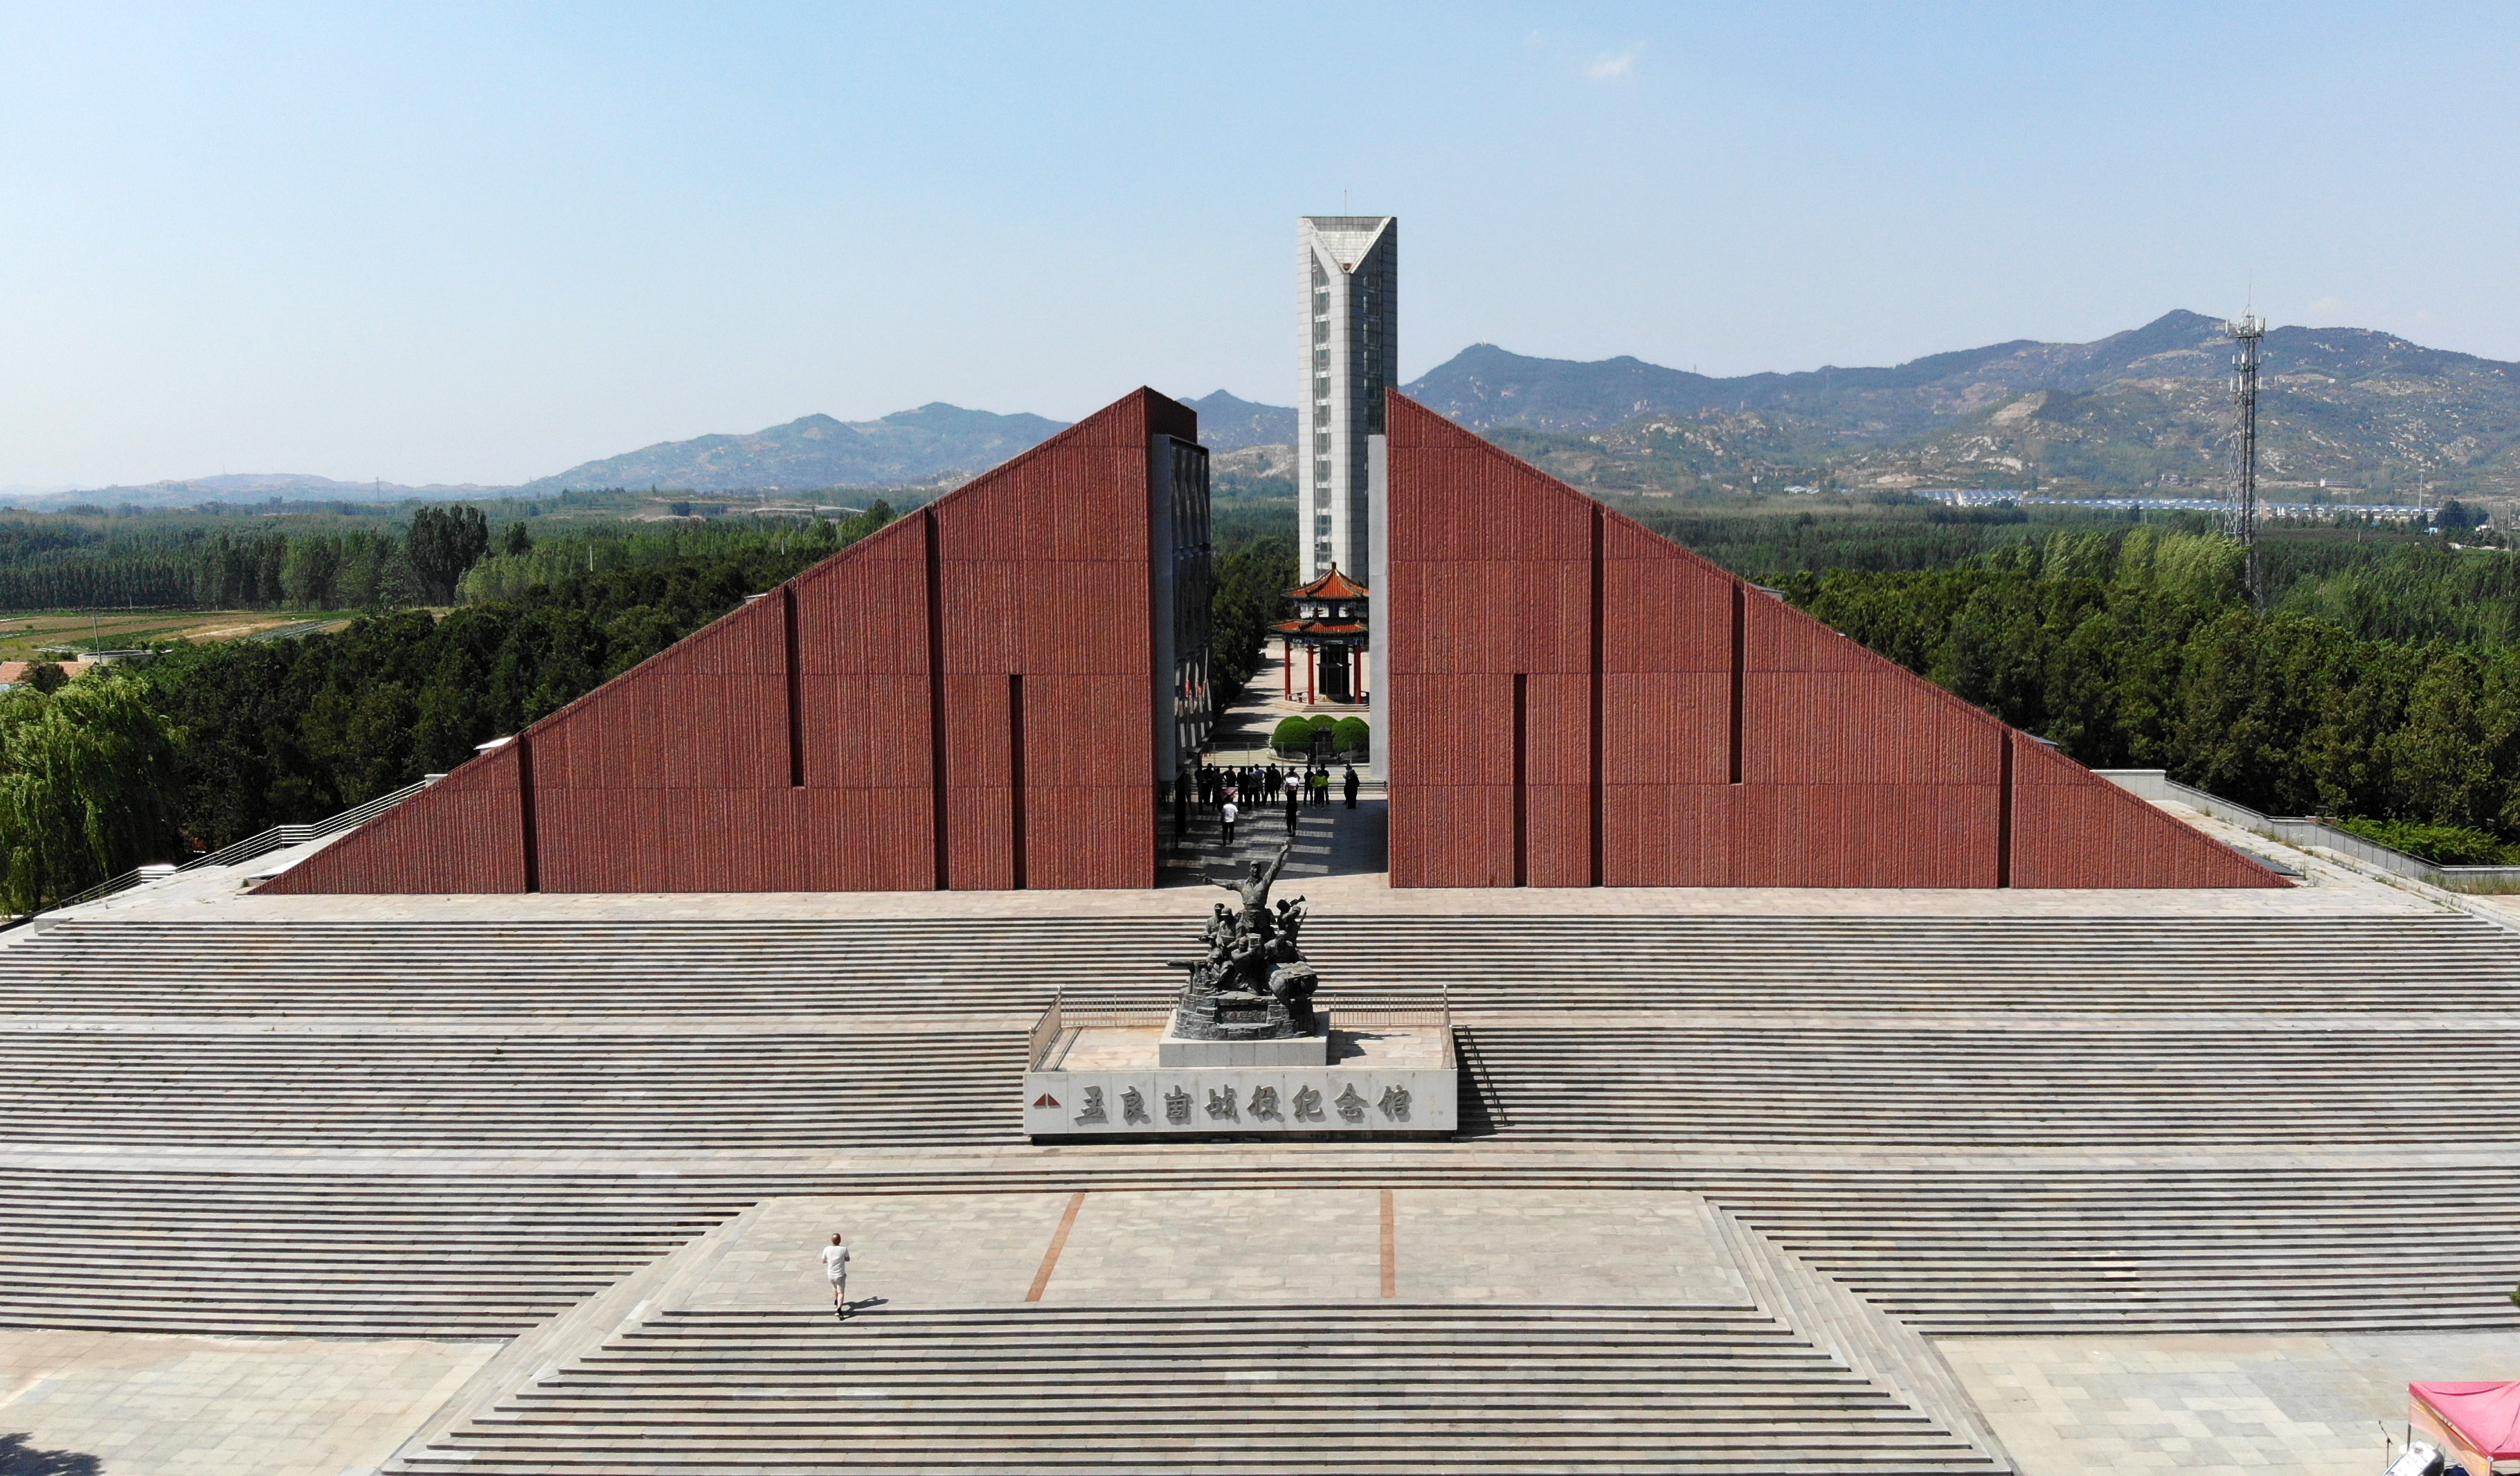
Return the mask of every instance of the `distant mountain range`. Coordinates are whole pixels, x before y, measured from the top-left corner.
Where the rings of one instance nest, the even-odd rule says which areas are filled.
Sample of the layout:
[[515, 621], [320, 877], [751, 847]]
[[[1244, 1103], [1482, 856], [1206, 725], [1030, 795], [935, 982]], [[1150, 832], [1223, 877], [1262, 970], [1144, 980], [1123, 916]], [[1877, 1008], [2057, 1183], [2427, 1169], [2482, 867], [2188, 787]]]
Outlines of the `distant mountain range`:
[[[1827, 475], [1844, 487], [2017, 486], [2035, 479], [2104, 486], [2212, 484], [2230, 470], [2230, 346], [2219, 320], [2183, 310], [2091, 343], [2009, 342], [1922, 358], [1903, 365], [1717, 379], [1622, 358], [1591, 363], [1530, 358], [1476, 344], [1405, 388], [1405, 392], [1578, 483], [1599, 490], [1659, 490]], [[2520, 365], [2425, 348], [2392, 335], [2358, 329], [2276, 328], [2264, 340], [2260, 423], [2263, 476], [2281, 485], [2383, 490], [2417, 486], [2495, 495], [2520, 494]]]
[[[707, 491], [947, 486], [999, 464], [1065, 427], [1067, 423], [1028, 414], [999, 415], [939, 402], [867, 422], [847, 423], [817, 414], [748, 434], [715, 434], [658, 444], [576, 467], [513, 488], [342, 482], [302, 473], [229, 474], [131, 487], [41, 492], [23, 488], [15, 499], [22, 506], [104, 505], [177, 506], [212, 501], [327, 501], [553, 494], [565, 489], [622, 488]], [[1253, 404], [1221, 390], [1188, 403], [1200, 412], [1203, 442], [1219, 452], [1292, 445], [1296, 418], [1293, 409]], [[1274, 467], [1290, 459], [1262, 455], [1254, 467]]]
[[[2218, 484], [2229, 468], [2228, 344], [2219, 320], [2184, 310], [2090, 343], [2006, 342], [1888, 366], [1714, 378], [1621, 357], [1595, 363], [1535, 358], [1476, 343], [1405, 387], [1405, 392], [1575, 483], [1597, 490], [1651, 492], [1824, 481], [1849, 489], [1893, 489], [1922, 485], [2201, 486]], [[2331, 483], [2331, 490], [2431, 488], [2458, 495], [2520, 496], [2520, 366], [2423, 347], [2392, 335], [2358, 329], [2277, 328], [2265, 340], [2261, 428], [2264, 476], [2278, 489]], [[817, 414], [746, 435], [712, 434], [587, 463], [512, 489], [342, 482], [307, 475], [233, 475], [22, 499], [28, 504], [428, 498], [614, 487], [703, 491], [939, 486], [956, 483], [1041, 442], [1065, 423], [933, 404], [861, 423]], [[1221, 471], [1247, 481], [1291, 475], [1296, 410], [1242, 400], [1222, 389], [1191, 401]]]
[[1001, 415], [937, 402], [870, 422], [844, 423], [819, 413], [746, 435], [716, 434], [662, 444], [583, 465], [519, 486], [520, 495], [546, 494], [573, 488], [649, 487], [701, 491], [911, 486], [983, 470], [1048, 438], [1066, 424], [1028, 414]]
[[496, 493], [503, 489], [473, 484], [431, 484], [416, 486], [379, 481], [347, 482], [305, 473], [225, 473], [205, 477], [76, 490], [20, 488], [0, 494], [19, 507], [54, 507], [84, 504], [153, 508], [191, 506], [208, 502], [306, 501], [311, 502], [367, 502], [411, 499], [453, 499]]
[[1199, 414], [1199, 440], [1213, 452], [1231, 452], [1256, 446], [1292, 446], [1296, 435], [1297, 417], [1295, 409], [1247, 402], [1220, 389], [1204, 397], [1183, 401]]

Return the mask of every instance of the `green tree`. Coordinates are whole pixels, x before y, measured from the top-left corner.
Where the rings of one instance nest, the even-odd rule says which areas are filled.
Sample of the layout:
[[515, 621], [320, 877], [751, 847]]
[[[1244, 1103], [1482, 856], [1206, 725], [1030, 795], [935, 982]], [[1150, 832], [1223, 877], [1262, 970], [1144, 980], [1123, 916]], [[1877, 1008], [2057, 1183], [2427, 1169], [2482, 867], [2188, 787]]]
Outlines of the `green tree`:
[[1261, 663], [1271, 627], [1284, 615], [1283, 592], [1297, 581], [1297, 562], [1292, 539], [1263, 534], [1249, 539], [1218, 560], [1216, 591], [1212, 601], [1213, 683], [1219, 704], [1230, 703]]
[[19, 913], [28, 912], [144, 863], [164, 859], [175, 847], [170, 799], [177, 791], [177, 755], [172, 734], [147, 701], [138, 682], [106, 677], [82, 680], [48, 695], [24, 689], [0, 698], [0, 854], [5, 854], [8, 904]]
[[282, 593], [288, 604], [302, 609], [334, 608], [341, 555], [339, 539], [318, 533], [290, 539], [281, 571]]
[[355, 532], [342, 536], [336, 571], [336, 598], [341, 606], [374, 610], [413, 603], [401, 596], [406, 587], [416, 586], [416, 579], [394, 567], [403, 561], [401, 552], [394, 540], [381, 533]]
[[415, 513], [406, 546], [410, 566], [419, 576], [422, 593], [428, 604], [452, 604], [458, 580], [487, 552], [490, 542], [485, 518], [479, 510], [463, 504], [440, 508], [424, 508]]
[[526, 525], [521, 519], [510, 524], [500, 543], [500, 553], [510, 557], [518, 557], [530, 553], [534, 543]]

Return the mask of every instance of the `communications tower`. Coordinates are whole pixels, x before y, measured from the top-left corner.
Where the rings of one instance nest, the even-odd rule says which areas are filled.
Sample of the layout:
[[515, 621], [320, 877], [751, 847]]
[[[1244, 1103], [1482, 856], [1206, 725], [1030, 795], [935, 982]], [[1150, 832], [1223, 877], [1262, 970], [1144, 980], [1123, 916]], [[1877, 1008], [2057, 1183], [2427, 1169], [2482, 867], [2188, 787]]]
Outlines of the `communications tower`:
[[2264, 318], [2246, 311], [2241, 319], [2225, 323], [2225, 332], [2238, 345], [2233, 361], [2232, 390], [2237, 413], [2237, 488], [2230, 517], [2231, 533], [2244, 549], [2246, 593], [2254, 608], [2264, 606], [2257, 548], [2257, 405], [2261, 343], [2268, 330]]

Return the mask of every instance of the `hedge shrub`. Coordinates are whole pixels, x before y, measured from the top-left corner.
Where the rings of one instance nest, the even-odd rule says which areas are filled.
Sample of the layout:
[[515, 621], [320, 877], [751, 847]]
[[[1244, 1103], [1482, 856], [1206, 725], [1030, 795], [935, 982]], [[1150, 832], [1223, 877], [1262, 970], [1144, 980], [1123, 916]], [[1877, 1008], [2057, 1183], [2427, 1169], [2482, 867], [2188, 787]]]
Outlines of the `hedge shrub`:
[[1370, 738], [1369, 724], [1363, 718], [1348, 717], [1336, 720], [1334, 741], [1337, 751], [1361, 753], [1369, 751]]
[[2386, 821], [2347, 818], [2334, 822], [2341, 828], [2436, 865], [2510, 865], [2520, 853], [2520, 846], [2508, 845], [2490, 834], [2464, 827], [2399, 820]]
[[1300, 716], [1290, 716], [1282, 720], [1273, 732], [1272, 746], [1281, 750], [1300, 752], [1308, 748], [1312, 739], [1313, 724], [1305, 718]]

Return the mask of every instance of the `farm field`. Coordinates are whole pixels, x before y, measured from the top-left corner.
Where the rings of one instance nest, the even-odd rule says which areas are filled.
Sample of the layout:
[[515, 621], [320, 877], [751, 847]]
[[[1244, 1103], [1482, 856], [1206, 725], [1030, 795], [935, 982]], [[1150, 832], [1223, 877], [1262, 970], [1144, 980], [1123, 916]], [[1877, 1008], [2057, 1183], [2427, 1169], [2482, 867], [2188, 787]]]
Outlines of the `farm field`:
[[116, 612], [62, 610], [0, 614], [0, 660], [29, 660], [48, 650], [126, 649], [163, 641], [205, 643], [307, 634], [346, 624], [354, 612], [238, 610], [183, 611], [152, 609]]

